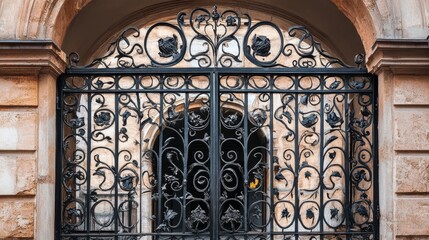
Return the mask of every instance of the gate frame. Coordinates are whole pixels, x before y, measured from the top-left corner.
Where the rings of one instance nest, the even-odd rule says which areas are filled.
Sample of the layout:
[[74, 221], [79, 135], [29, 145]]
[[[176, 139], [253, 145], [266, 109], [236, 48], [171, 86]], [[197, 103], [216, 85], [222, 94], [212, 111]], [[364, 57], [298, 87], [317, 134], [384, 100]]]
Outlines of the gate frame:
[[[378, 97], [377, 76], [368, 73], [366, 69], [359, 67], [363, 62], [363, 56], [358, 54], [356, 59], [357, 68], [348, 67], [340, 60], [329, 55], [324, 51], [319, 43], [315, 41], [311, 35], [305, 35], [300, 41], [307, 40], [311, 41], [311, 45], [317, 53], [328, 59], [328, 63], [322, 67], [303, 67], [299, 61], [303, 59], [314, 58], [313, 53], [308, 53], [300, 46], [296, 49], [301, 59], [292, 67], [282, 66], [275, 62], [281, 54], [288, 56], [286, 52], [280, 51], [273, 61], [265, 62], [259, 61], [254, 55], [250, 54], [251, 50], [238, 45], [239, 50], [243, 47], [243, 56], [258, 67], [228, 67], [223, 65], [221, 61], [222, 56], [218, 59], [218, 51], [222, 47], [221, 43], [233, 39], [228, 36], [223, 39], [216, 39], [212, 41], [214, 54], [213, 67], [187, 68], [181, 68], [171, 67], [183, 60], [186, 52], [186, 38], [182, 31], [183, 18], [185, 14], [179, 13], [177, 17], [178, 26], [163, 22], [157, 23], [149, 28], [144, 42], [144, 51], [148, 53], [146, 44], [150, 32], [157, 26], [164, 26], [169, 27], [179, 32], [185, 46], [180, 48], [180, 55], [176, 58], [174, 54], [174, 46], [165, 46], [160, 51], [165, 55], [169, 57], [173, 56], [173, 61], [166, 63], [158, 62], [148, 55], [153, 65], [149, 67], [141, 65], [136, 66], [133, 58], [131, 66], [122, 65], [117, 68], [108, 68], [103, 59], [112, 55], [115, 52], [110, 52], [107, 56], [96, 59], [86, 67], [75, 67], [78, 60], [78, 55], [72, 53], [69, 57], [70, 65], [58, 79], [60, 84], [57, 84], [57, 117], [56, 121], [57, 127], [57, 145], [62, 146], [62, 133], [61, 96], [63, 88], [62, 84], [68, 76], [106, 76], [115, 75], [126, 76], [160, 74], [172, 75], [179, 74], [205, 74], [210, 75], [210, 100], [219, 100], [220, 91], [218, 82], [220, 74], [239, 75], [274, 75], [289, 76], [293, 75], [308, 76], [320, 75], [325, 76], [368, 76], [372, 81], [372, 89], [367, 91], [373, 95], [373, 120], [372, 124], [373, 136], [372, 154], [373, 158], [373, 193], [374, 199], [372, 213], [375, 229], [373, 229], [374, 239], [379, 239], [379, 226], [380, 222], [379, 203], [378, 158]], [[61, 171], [62, 161], [61, 156], [62, 148], [56, 150], [56, 192], [55, 233], [56, 239], [61, 239], [61, 196], [62, 186], [59, 180], [62, 176]], [[259, 22], [251, 26], [250, 16], [246, 15], [249, 19], [248, 28], [243, 41], [247, 43], [250, 35], [257, 27], [264, 25], [272, 27], [281, 35], [281, 31], [276, 25], [270, 22]], [[211, 145], [211, 160], [219, 151], [219, 138], [216, 127], [211, 127], [210, 132], [212, 138]], [[191, 19], [195, 11], [208, 12], [208, 20], [212, 19], [217, 23], [221, 17], [215, 5], [212, 14], [206, 9], [198, 8], [191, 12]], [[213, 101], [213, 109], [209, 111], [217, 113], [210, 116], [210, 123], [217, 123], [219, 115], [219, 101]], [[214, 201], [210, 212], [211, 223], [216, 223], [218, 215], [218, 201]], [[216, 161], [210, 161], [210, 176], [218, 176]], [[219, 231], [219, 224], [212, 224], [210, 233], [216, 238]], [[251, 48], [260, 56], [270, 53], [263, 48], [253, 49], [254, 41]], [[298, 94], [306, 93], [306, 90], [284, 90], [285, 93]], [[217, 184], [210, 184], [212, 194], [218, 195], [219, 191]], [[241, 89], [233, 92], [253, 93], [262, 91], [256, 90]], [[297, 26], [288, 31], [291, 36], [295, 36], [294, 30], [303, 30], [301, 26]], [[347, 179], [345, 189], [352, 185], [351, 180]], [[130, 57], [130, 53], [120, 53], [120, 57]], [[126, 30], [113, 45], [125, 37]], [[331, 64], [339, 64], [341, 68], [331, 68]], [[352, 236], [353, 232], [343, 232], [347, 237]], [[323, 235], [325, 232], [311, 232], [315, 235]], [[191, 54], [191, 60], [197, 59], [198, 55]], [[107, 68], [94, 68], [98, 63]], [[338, 93], [347, 93], [347, 90], [339, 90]], [[130, 28], [135, 32], [140, 34], [136, 28]], [[281, 48], [285, 45], [281, 37]], [[176, 52], [179, 51], [176, 41]], [[241, 20], [237, 18], [238, 26]], [[351, 132], [346, 125], [347, 132]], [[295, 232], [295, 239], [299, 234]], [[163, 38], [167, 41], [173, 39]], [[314, 89], [307, 92], [315, 92]], [[321, 93], [327, 92], [321, 89]], [[267, 92], [272, 94], [272, 90]], [[181, 92], [185, 92], [182, 88]], [[275, 91], [280, 93], [283, 91]]]
[[[374, 239], [379, 239], [380, 212], [379, 203], [378, 157], [378, 89], [377, 78], [374, 74], [369, 74], [366, 69], [360, 68], [258, 68], [247, 68], [154, 68], [112, 69], [100, 69], [70, 68], [66, 69], [65, 73], [60, 75], [57, 87], [57, 116], [61, 116], [61, 102], [62, 84], [67, 77], [74, 76], [101, 76], [118, 75], [125, 76], [140, 75], [163, 74], [169, 75], [184, 74], [210, 74], [210, 103], [213, 99], [213, 112], [217, 112], [218, 114], [211, 114], [210, 122], [217, 123], [219, 115], [219, 102], [214, 100], [219, 100], [220, 92], [218, 83], [220, 74], [237, 75], [274, 75], [291, 76], [298, 75], [303, 77], [308, 76], [320, 75], [325, 76], [367, 76], [373, 80], [372, 90], [367, 91], [373, 94], [374, 113], [373, 130], [374, 128], [373, 158], [373, 167], [372, 171], [374, 174], [373, 186], [374, 196], [373, 210], [374, 222]], [[56, 153], [56, 186], [55, 235], [56, 239], [61, 239], [61, 195], [62, 187], [58, 179], [61, 179], [61, 151], [61, 147]], [[215, 159], [213, 156], [218, 154], [219, 148], [219, 136], [216, 127], [210, 127], [210, 133], [212, 137], [210, 158]], [[219, 215], [218, 211], [218, 201], [213, 201], [210, 216], [210, 223], [216, 223]], [[57, 127], [57, 146], [62, 146], [62, 136], [61, 132], [62, 122], [62, 117], [57, 117], [56, 121]], [[216, 161], [210, 161], [211, 171], [209, 176], [218, 176], [218, 167]], [[212, 224], [210, 231], [213, 237], [217, 237], [219, 233], [218, 224]], [[219, 195], [218, 184], [211, 184], [211, 190], [215, 195]], [[307, 92], [303, 90], [285, 90], [284, 92], [298, 94]], [[347, 187], [351, 184], [350, 180], [345, 180], [348, 184]], [[252, 91], [247, 90], [242, 93], [252, 93]], [[343, 233], [348, 236], [353, 232]], [[315, 90], [309, 90], [309, 92], [315, 92]], [[341, 93], [347, 93], [347, 91], [341, 91]], [[297, 232], [294, 236], [300, 236]], [[325, 232], [320, 232], [321, 236]], [[260, 90], [255, 92], [262, 92]], [[266, 91], [270, 93], [273, 91]]]

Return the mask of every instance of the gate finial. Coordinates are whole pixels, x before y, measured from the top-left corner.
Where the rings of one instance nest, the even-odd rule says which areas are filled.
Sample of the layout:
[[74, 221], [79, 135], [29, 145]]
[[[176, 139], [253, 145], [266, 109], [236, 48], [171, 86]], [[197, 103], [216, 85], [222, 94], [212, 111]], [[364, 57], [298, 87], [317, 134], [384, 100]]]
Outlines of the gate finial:
[[217, 6], [215, 4], [213, 7], [212, 16], [213, 20], [217, 21], [220, 17], [220, 16], [217, 10]]

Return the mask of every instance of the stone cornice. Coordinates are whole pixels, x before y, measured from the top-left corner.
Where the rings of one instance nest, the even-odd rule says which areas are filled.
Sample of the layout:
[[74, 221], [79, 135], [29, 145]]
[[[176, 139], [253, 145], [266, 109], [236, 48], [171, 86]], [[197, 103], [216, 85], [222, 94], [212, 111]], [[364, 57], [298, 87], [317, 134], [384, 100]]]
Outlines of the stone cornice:
[[397, 74], [429, 74], [429, 40], [419, 39], [378, 39], [374, 44], [372, 48], [372, 52], [367, 61], [367, 67], [370, 72], [377, 73], [383, 70], [389, 70]]
[[0, 42], [0, 74], [5, 75], [22, 75], [34, 73], [34, 74], [43, 73], [48, 73], [56, 76], [64, 72], [66, 65], [65, 59], [66, 59], [65, 53], [61, 51], [61, 50], [54, 42], [46, 40], [41, 40], [9, 41], [5, 40]]

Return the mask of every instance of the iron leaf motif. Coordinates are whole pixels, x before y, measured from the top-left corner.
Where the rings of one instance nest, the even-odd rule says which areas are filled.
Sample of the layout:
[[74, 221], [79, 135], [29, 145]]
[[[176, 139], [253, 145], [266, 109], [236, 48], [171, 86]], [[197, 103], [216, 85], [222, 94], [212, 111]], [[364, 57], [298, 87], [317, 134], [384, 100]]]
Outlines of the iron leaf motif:
[[129, 191], [133, 189], [134, 188], [133, 183], [133, 178], [134, 180], [135, 176], [130, 175], [126, 175], [128, 176], [120, 177], [120, 179], [119, 179], [122, 184], [123, 189], [127, 191]]
[[313, 125], [317, 123], [318, 119], [316, 114], [313, 113], [309, 115], [305, 117], [304, 116], [302, 121], [303, 122], [301, 122], [304, 127], [309, 128], [313, 126]]
[[259, 127], [261, 127], [265, 122], [267, 118], [267, 116], [265, 112], [261, 111], [262, 112], [253, 112], [251, 113], [251, 117], [252, 117], [255, 124]]
[[341, 125], [343, 122], [343, 121], [342, 117], [338, 116], [337, 115], [335, 112], [330, 112], [327, 116], [326, 122], [333, 128], [341, 126]]
[[67, 209], [66, 210], [67, 214], [67, 218], [70, 219], [77, 218], [81, 219], [83, 217], [83, 213], [80, 209], [74, 208], [69, 208]]
[[194, 224], [199, 224], [197, 223], [206, 224], [209, 219], [205, 210], [202, 209], [200, 205], [198, 205], [193, 211], [192, 209], [190, 216], [187, 220], [188, 228], [193, 229]]
[[357, 206], [356, 212], [360, 215], [364, 217], [368, 217], [367, 218], [369, 217], [368, 211], [366, 207], [362, 205], [358, 205], [358, 208]]
[[105, 111], [101, 111], [100, 113], [95, 115], [94, 120], [95, 124], [99, 126], [106, 126], [110, 124], [111, 118], [110, 112]]
[[204, 15], [198, 15], [200, 16], [196, 17], [195, 22], [197, 22], [197, 28], [199, 29], [201, 25], [204, 21], [207, 21], [208, 16], [203, 14]]
[[194, 113], [196, 112], [190, 112], [189, 117], [189, 121], [192, 125], [196, 126], [200, 126], [204, 124], [204, 119], [202, 119], [200, 115], [196, 114]]
[[313, 208], [310, 208], [306, 210], [306, 218], [309, 219], [313, 219], [314, 222], [315, 213], [314, 215], [314, 213], [312, 209]]
[[165, 213], [165, 220], [169, 221], [173, 219], [177, 214], [177, 213], [170, 209], [168, 209]]
[[336, 80], [330, 84], [328, 88], [333, 90], [336, 89], [337, 89], [341, 82], [337, 80]]
[[238, 117], [237, 113], [233, 113], [235, 114], [231, 114], [227, 116], [224, 120], [225, 123], [228, 124], [232, 125], [235, 124], [238, 119]]
[[228, 208], [224, 213], [224, 214], [221, 218], [221, 220], [222, 224], [227, 223], [233, 223], [231, 222], [239, 223], [241, 222], [242, 216], [239, 210], [233, 208], [230, 204]]
[[281, 213], [281, 218], [289, 218], [290, 216], [290, 214], [287, 208], [284, 208]]
[[265, 57], [269, 56], [271, 53], [270, 54], [271, 45], [270, 40], [268, 37], [261, 35], [257, 36], [256, 34], [253, 38], [251, 47], [254, 52], [254, 55]]
[[231, 16], [228, 16], [226, 20], [227, 26], [236, 26], [236, 22], [237, 22], [235, 17]]
[[71, 126], [74, 128], [79, 128], [85, 125], [84, 120], [84, 118], [82, 117], [78, 117], [80, 118], [75, 118], [70, 120]]
[[287, 118], [289, 125], [292, 121], [292, 117], [290, 112], [288, 111], [283, 111], [282, 115]]
[[331, 208], [330, 211], [330, 219], [334, 219], [338, 220], [339, 209], [334, 207], [335, 208]]
[[176, 35], [173, 35], [173, 37], [169, 37], [161, 38], [158, 40], [159, 54], [160, 57], [167, 58], [176, 56], [178, 53], [178, 39]]
[[310, 171], [306, 171], [304, 175], [305, 175], [305, 178], [309, 180], [312, 175]]
[[359, 90], [364, 88], [365, 84], [364, 82], [352, 81], [350, 84], [350, 86], [354, 89], [355, 89]]
[[309, 94], [304, 94], [301, 98], [300, 100], [301, 104], [305, 105], [309, 104], [308, 103]]

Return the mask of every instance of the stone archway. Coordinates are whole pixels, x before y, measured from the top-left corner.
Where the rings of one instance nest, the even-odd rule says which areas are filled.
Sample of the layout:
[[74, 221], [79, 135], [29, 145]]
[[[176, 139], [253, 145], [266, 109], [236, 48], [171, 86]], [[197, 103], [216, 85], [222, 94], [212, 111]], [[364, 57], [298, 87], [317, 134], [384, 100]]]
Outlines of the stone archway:
[[[53, 39], [57, 44], [62, 45], [66, 37], [66, 33], [71, 26], [72, 22], [89, 11], [98, 11], [95, 9], [102, 7], [96, 7], [96, 1], [87, 0], [75, 1], [54, 1], [50, 2], [33, 0], [31, 3], [21, 9], [21, 17], [23, 23], [17, 27], [17, 34], [19, 37], [32, 38]], [[380, 20], [381, 16], [379, 8], [375, 4], [369, 5], [363, 1], [353, 1], [352, 4], [339, 1], [332, 1], [335, 6], [346, 16], [350, 19], [355, 26], [364, 44], [365, 52], [369, 55], [371, 46], [375, 39], [375, 35], [380, 32]], [[309, 6], [301, 2], [283, 6], [275, 2], [262, 4], [257, 1], [244, 1], [236, 3], [248, 9], [256, 8], [260, 10], [269, 11], [274, 9], [278, 9], [287, 13], [283, 16], [294, 19], [300, 24], [302, 20], [307, 19], [309, 15], [305, 16], [305, 8], [299, 4]], [[143, 16], [153, 13], [154, 8], [149, 7], [156, 2], [148, 1], [147, 3], [143, 3], [139, 6], [135, 6], [131, 4], [123, 3], [122, 9], [131, 8], [135, 10], [129, 11], [131, 18], [124, 15], [121, 19], [125, 25], [129, 24], [130, 18], [132, 22]], [[159, 6], [165, 5], [167, 10], [173, 10], [177, 7], [194, 7], [200, 4], [193, 1], [181, 1], [181, 3], [168, 3]], [[335, 9], [330, 9], [330, 12], [313, 14], [318, 15], [329, 14], [324, 18], [331, 18], [335, 13]], [[318, 3], [310, 1], [315, 9], [324, 9], [324, 7], [313, 5]], [[216, 1], [217, 4], [229, 5], [228, 1]], [[319, 31], [324, 34], [331, 34], [319, 28]], [[99, 12], [99, 15], [104, 16], [103, 12]], [[341, 33], [345, 29], [338, 29]], [[310, 21], [309, 24], [315, 24]], [[317, 30], [317, 27], [311, 31]], [[316, 19], [313, 21], [321, 21]], [[272, 15], [277, 15], [277, 12]], [[135, 9], [142, 9], [137, 11]], [[159, 7], [155, 9], [159, 10]], [[377, 4], [382, 5], [382, 3]]]
[[[12, 34], [18, 38], [39, 39], [43, 39], [52, 40], [59, 45], [62, 45], [63, 40], [65, 37], [65, 33], [69, 27], [73, 19], [80, 14], [91, 1], [34, 1], [27, 1], [21, 5], [20, 12], [20, 18], [21, 20], [16, 28], [10, 28], [13, 32]], [[52, 215], [53, 211], [47, 206], [42, 204], [43, 200], [43, 197], [38, 197], [37, 204], [38, 204], [37, 208], [38, 216], [43, 216], [43, 219], [52, 219]], [[52, 230], [45, 223], [44, 225], [45, 220], [41, 221], [39, 217], [37, 217], [37, 233], [40, 238], [51, 235]], [[54, 95], [51, 94], [50, 97], [40, 101], [42, 113], [51, 111], [46, 110], [45, 105], [52, 105], [55, 101]], [[47, 86], [40, 88], [41, 93], [42, 91], [55, 89], [54, 85], [55, 81], [50, 81]], [[41, 183], [54, 178], [52, 174], [45, 177], [39, 177]], [[46, 171], [42, 168], [40, 168], [40, 176], [46, 176]], [[41, 124], [47, 119], [45, 118], [40, 118]], [[40, 154], [40, 159], [44, 159], [44, 155]], [[49, 188], [48, 192], [42, 191], [48, 193], [54, 189]], [[45, 128], [41, 128], [42, 134]], [[51, 129], [52, 123], [48, 129]], [[47, 144], [42, 142], [39, 144]]]

